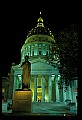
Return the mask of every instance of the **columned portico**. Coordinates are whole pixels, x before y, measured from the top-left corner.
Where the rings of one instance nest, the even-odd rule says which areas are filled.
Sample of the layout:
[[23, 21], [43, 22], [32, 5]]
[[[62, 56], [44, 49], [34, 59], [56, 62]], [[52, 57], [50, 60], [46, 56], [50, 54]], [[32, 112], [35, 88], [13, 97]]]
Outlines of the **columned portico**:
[[[33, 93], [33, 97], [32, 101], [39, 101], [37, 102], [42, 101], [42, 102], [45, 101], [45, 102], [58, 101], [56, 102], [60, 101], [59, 98], [60, 100], [59, 96], [58, 81], [60, 81], [60, 78], [58, 68], [54, 68], [53, 66], [48, 63], [44, 62], [46, 61], [40, 58], [37, 60], [33, 61], [33, 63], [31, 63], [31, 77], [32, 75], [30, 83], [31, 84], [30, 87], [31, 85], [30, 89], [31, 89]], [[38, 78], [38, 82], [37, 80]]]

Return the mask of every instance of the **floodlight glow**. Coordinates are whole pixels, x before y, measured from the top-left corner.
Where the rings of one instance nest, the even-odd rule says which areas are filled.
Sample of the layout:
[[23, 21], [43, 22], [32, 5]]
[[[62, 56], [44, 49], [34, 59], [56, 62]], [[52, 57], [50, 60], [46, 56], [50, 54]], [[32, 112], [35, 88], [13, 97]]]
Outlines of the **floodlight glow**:
[[53, 78], [55, 75], [52, 75]]
[[20, 73], [18, 76], [19, 77], [21, 77]]

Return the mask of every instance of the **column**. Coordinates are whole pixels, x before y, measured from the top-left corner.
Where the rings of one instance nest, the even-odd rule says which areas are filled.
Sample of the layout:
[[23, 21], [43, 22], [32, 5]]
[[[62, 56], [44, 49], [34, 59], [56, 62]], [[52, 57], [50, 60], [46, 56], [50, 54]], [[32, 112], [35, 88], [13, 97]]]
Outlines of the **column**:
[[42, 43], [41, 46], [41, 55], [43, 55], [42, 47]]
[[72, 96], [70, 84], [67, 86], [66, 95], [66, 99], [71, 100], [72, 100]]
[[52, 86], [51, 75], [49, 75], [49, 80], [48, 85], [49, 97], [49, 102], [52, 101]]
[[37, 77], [38, 76], [34, 75], [34, 101], [37, 101]]
[[16, 84], [16, 89], [19, 89], [19, 77], [17, 75]]
[[31, 44], [30, 46], [30, 57], [31, 55]]
[[14, 96], [14, 92], [16, 89], [16, 80], [17, 76], [18, 75], [14, 74], [14, 80], [13, 91], [13, 98]]
[[72, 80], [70, 85], [71, 91], [71, 102], [73, 102], [73, 91]]
[[42, 74], [42, 102], [45, 101], [45, 78]]
[[63, 87], [63, 102], [65, 102], [66, 98], [66, 87], [64, 82]]
[[71, 81], [71, 88], [72, 98], [72, 102], [75, 102], [74, 97], [75, 99], [75, 95], [74, 91], [75, 93], [74, 88], [74, 81]]
[[39, 55], [39, 44], [37, 47], [37, 55]]
[[78, 96], [78, 93], [76, 92], [76, 88], [78, 88], [78, 80], [73, 80], [73, 102], [76, 102], [76, 96]]
[[59, 91], [60, 95], [60, 101], [63, 102], [63, 87], [61, 82]]
[[69, 86], [69, 98], [72, 102], [72, 94], [71, 89], [71, 85], [69, 84], [68, 88]]
[[66, 99], [69, 100], [69, 86], [67, 86], [66, 95]]
[[12, 99], [13, 95], [13, 93], [14, 81], [13, 75], [10, 74], [10, 79], [9, 84], [8, 97], [9, 100]]
[[19, 84], [18, 88], [21, 89], [22, 89], [22, 75], [18, 75], [19, 79], [19, 83], [18, 86]]
[[56, 84], [56, 102], [59, 102], [60, 101], [59, 97], [59, 93], [58, 84], [58, 76], [57, 75], [55, 76], [56, 82], [55, 80]]
[[34, 56], [32, 55], [32, 51], [33, 49], [31, 45], [31, 56]]

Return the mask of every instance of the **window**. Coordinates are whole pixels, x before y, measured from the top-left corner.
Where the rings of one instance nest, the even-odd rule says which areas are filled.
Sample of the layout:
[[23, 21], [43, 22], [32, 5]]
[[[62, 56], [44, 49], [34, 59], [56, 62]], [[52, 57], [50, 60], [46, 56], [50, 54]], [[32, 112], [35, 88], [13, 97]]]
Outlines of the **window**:
[[38, 46], [39, 45], [35, 44], [34, 51], [34, 55], [37, 55], [38, 53]]
[[45, 44], [42, 45], [45, 46]]
[[41, 51], [39, 51], [39, 55], [41, 55]]
[[43, 54], [44, 55], [46, 55], [46, 47], [44, 43], [43, 45], [43, 50], [42, 48]]
[[5, 93], [5, 88], [2, 88], [2, 93]]
[[34, 51], [32, 51], [32, 56], [34, 56]]
[[34, 45], [37, 46], [37, 44]]

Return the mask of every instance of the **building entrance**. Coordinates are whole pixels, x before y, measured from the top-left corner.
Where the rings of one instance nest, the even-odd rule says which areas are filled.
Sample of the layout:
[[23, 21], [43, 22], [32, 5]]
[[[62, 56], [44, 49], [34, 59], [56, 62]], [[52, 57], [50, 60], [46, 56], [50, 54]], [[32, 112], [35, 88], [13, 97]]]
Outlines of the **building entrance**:
[[40, 102], [42, 101], [42, 97], [40, 96], [38, 96], [37, 101]]
[[48, 78], [49, 80], [48, 75], [31, 75], [30, 88], [32, 90], [33, 94], [32, 101], [42, 102], [45, 101], [43, 102], [48, 102], [48, 101], [49, 97], [48, 99], [49, 93], [49, 85]]
[[42, 101], [42, 88], [37, 88], [37, 101], [40, 102]]

